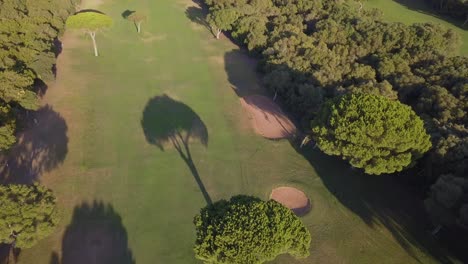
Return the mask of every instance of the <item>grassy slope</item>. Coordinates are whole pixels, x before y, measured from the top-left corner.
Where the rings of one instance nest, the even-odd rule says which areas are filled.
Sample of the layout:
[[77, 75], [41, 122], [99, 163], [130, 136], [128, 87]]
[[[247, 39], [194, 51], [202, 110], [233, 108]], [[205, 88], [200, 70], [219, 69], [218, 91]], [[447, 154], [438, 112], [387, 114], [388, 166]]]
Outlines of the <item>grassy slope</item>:
[[[74, 45], [66, 43], [64, 54], [70, 60], [59, 71], [57, 85], [48, 92], [46, 101], [64, 116], [68, 124], [69, 150], [65, 164], [40, 179], [56, 191], [64, 213], [62, 225], [56, 233], [33, 248], [22, 252], [19, 264], [48, 263], [52, 251], [60, 252], [62, 235], [71, 218], [72, 208], [84, 201], [100, 200], [111, 204], [120, 215], [127, 232], [129, 246], [137, 263], [199, 263], [193, 258], [192, 246], [194, 239], [192, 217], [204, 204], [204, 200], [188, 168], [173, 148], [163, 152], [146, 142], [140, 123], [144, 107], [151, 97], [165, 93], [189, 106], [201, 117], [209, 130], [209, 141], [207, 149], [197, 143], [190, 144], [194, 161], [212, 199], [226, 198], [234, 194], [253, 194], [266, 199], [272, 187], [284, 184], [297, 186], [306, 191], [312, 200], [313, 211], [302, 219], [312, 232], [313, 242], [310, 259], [295, 261], [284, 255], [273, 263], [416, 263], [416, 259], [426, 263], [436, 262], [433, 258], [423, 253], [413, 238], [413, 231], [423, 231], [414, 222], [416, 208], [406, 191], [385, 178], [371, 178], [358, 175], [342, 162], [314, 152], [308, 153], [311, 163], [294, 150], [287, 141], [274, 142], [262, 139], [251, 132], [236, 96], [230, 88], [229, 79], [241, 76], [243, 85], [256, 86], [256, 80], [249, 63], [231, 51], [237, 48], [226, 41], [215, 41], [201, 26], [191, 23], [183, 13], [190, 1], [177, 2], [170, 0], [130, 2], [115, 0], [99, 7], [115, 19], [113, 30], [97, 36], [102, 56], [96, 59], [92, 55], [89, 40], [79, 37]], [[137, 36], [131, 24], [119, 17], [126, 8], [144, 9], [150, 14], [150, 21], [143, 25], [144, 36]], [[232, 68], [225, 69], [224, 60], [228, 60]]]
[[384, 18], [390, 21], [401, 22], [410, 24], [411, 23], [422, 23], [429, 22], [443, 25], [456, 31], [460, 36], [462, 41], [462, 45], [460, 49], [460, 54], [465, 56], [468, 55], [468, 32], [465, 28], [461, 27], [461, 23], [448, 17], [442, 17], [437, 14], [425, 4], [423, 0], [368, 0], [365, 4], [366, 7], [378, 8], [384, 11]]

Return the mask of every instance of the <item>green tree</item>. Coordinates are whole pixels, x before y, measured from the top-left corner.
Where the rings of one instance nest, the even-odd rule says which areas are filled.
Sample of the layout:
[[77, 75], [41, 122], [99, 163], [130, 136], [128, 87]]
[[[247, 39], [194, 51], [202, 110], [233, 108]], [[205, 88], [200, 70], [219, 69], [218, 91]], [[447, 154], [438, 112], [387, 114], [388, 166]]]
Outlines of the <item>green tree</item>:
[[368, 94], [349, 94], [332, 99], [323, 105], [317, 116], [312, 122], [312, 134], [321, 150], [330, 155], [337, 155], [350, 162], [353, 167], [363, 168], [366, 173], [371, 174], [394, 173], [402, 170], [412, 165], [416, 159], [420, 158], [431, 146], [430, 138], [425, 130], [423, 122], [410, 107], [384, 97]]
[[12, 115], [10, 111], [10, 107], [9, 105], [1, 104], [0, 102], [0, 151], [4, 151], [9, 149], [16, 141], [15, 133], [16, 127], [16, 121], [14, 117]]
[[199, 214], [195, 216], [194, 221], [196, 228], [197, 237], [194, 249], [197, 258], [207, 263], [254, 264], [260, 264], [274, 259], [277, 255], [288, 253], [296, 257], [301, 258], [308, 256], [311, 239], [310, 233], [297, 216], [290, 210], [275, 201], [271, 200], [266, 202], [254, 197], [241, 195], [232, 197], [229, 201], [221, 200], [203, 208]]
[[140, 33], [141, 31], [141, 26], [142, 22], [146, 21], [147, 17], [146, 15], [140, 12], [136, 11], [132, 11], [126, 18], [127, 19], [130, 21], [134, 23], [137, 28], [137, 32]]
[[25, 185], [0, 185], [0, 243], [10, 244], [14, 247], [21, 248], [29, 248], [35, 245], [39, 240], [44, 238], [53, 232], [59, 220], [56, 204], [56, 199], [51, 190], [37, 184], [31, 186]]
[[84, 30], [91, 38], [93, 43], [94, 51], [95, 56], [98, 56], [98, 50], [95, 37], [97, 32], [103, 29], [108, 28], [112, 26], [113, 22], [112, 18], [104, 14], [96, 12], [81, 12], [69, 17], [66, 22], [66, 27], [69, 29], [77, 29]]
[[222, 9], [220, 10], [215, 10], [208, 15], [207, 17], [207, 21], [210, 25], [213, 30], [216, 37], [218, 40], [223, 30], [231, 30], [232, 28], [232, 24], [238, 19], [239, 15], [239, 13], [234, 9]]
[[0, 97], [4, 101], [8, 103], [13, 101], [19, 103], [23, 108], [31, 110], [36, 110], [38, 107], [38, 99], [36, 93], [33, 91], [31, 89], [34, 82], [34, 78], [32, 73], [20, 73], [16, 71], [6, 70], [2, 72], [0, 70]]

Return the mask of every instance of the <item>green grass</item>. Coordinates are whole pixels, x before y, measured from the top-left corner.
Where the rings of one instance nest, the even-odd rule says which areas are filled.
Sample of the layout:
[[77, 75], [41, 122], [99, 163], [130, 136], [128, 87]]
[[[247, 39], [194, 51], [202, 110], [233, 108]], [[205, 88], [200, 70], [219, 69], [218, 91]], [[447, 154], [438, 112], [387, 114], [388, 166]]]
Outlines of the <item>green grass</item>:
[[382, 10], [384, 14], [384, 19], [394, 22], [402, 22], [407, 24], [416, 23], [424, 23], [429, 22], [442, 25], [446, 27], [454, 30], [461, 36], [462, 44], [459, 53], [464, 56], [468, 55], [468, 34], [467, 27], [461, 27], [462, 22], [453, 20], [449, 17], [439, 15], [424, 3], [424, 0], [369, 0], [365, 2], [365, 6], [369, 8], [377, 8]]
[[[21, 264], [50, 263], [52, 252], [85, 258], [95, 251], [106, 250], [103, 239], [119, 235], [112, 254], [128, 256], [127, 247], [137, 264], [158, 263], [182, 264], [199, 263], [194, 257], [192, 248], [195, 237], [192, 218], [206, 202], [190, 169], [175, 149], [168, 144], [163, 151], [156, 146], [147, 142], [141, 123], [145, 107], [151, 98], [165, 94], [189, 107], [201, 120], [207, 128], [208, 142], [206, 146], [195, 140], [189, 144], [194, 164], [211, 199], [216, 200], [239, 194], [252, 194], [267, 200], [271, 188], [281, 185], [292, 185], [304, 190], [310, 197], [313, 210], [302, 219], [312, 233], [311, 257], [304, 260], [295, 260], [287, 256], [280, 256], [274, 263], [438, 263], [434, 255], [440, 254], [432, 244], [421, 224], [422, 212], [421, 202], [400, 185], [386, 177], [373, 177], [360, 175], [343, 162], [310, 149], [302, 156], [286, 141], [268, 141], [254, 134], [250, 128], [238, 98], [230, 87], [234, 79], [243, 77], [240, 85], [258, 87], [252, 66], [234, 46], [226, 40], [216, 41], [202, 26], [191, 23], [184, 13], [189, 1], [157, 0], [126, 1], [112, 0], [98, 8], [114, 18], [115, 24], [112, 29], [97, 36], [101, 57], [93, 58], [90, 40], [78, 34], [75, 43], [66, 43], [56, 86], [49, 89], [45, 100], [66, 119], [68, 127], [68, 154], [64, 163], [54, 170], [42, 176], [41, 181], [56, 191], [63, 214], [63, 219], [56, 233], [33, 248], [22, 251], [19, 260]], [[146, 10], [150, 20], [142, 26], [143, 33], [138, 37], [132, 24], [122, 19], [120, 15], [126, 9]], [[81, 215], [95, 215], [92, 219], [80, 225], [80, 218], [73, 217], [73, 209], [85, 202], [91, 203], [96, 200], [112, 206], [112, 210], [95, 210], [88, 214], [79, 211]], [[89, 253], [78, 251], [78, 245], [85, 245], [87, 240]], [[67, 243], [62, 244], [63, 234]]]

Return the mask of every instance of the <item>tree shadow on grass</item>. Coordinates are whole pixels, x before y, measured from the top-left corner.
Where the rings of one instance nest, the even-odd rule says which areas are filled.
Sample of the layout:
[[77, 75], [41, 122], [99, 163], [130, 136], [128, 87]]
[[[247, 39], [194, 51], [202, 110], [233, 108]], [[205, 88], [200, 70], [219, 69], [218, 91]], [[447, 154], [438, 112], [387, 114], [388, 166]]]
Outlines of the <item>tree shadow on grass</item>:
[[128, 9], [121, 13], [122, 18], [127, 19], [128, 19], [129, 16], [136, 12], [137, 11], [128, 10]]
[[368, 225], [372, 227], [381, 224], [388, 230], [406, 252], [417, 261], [421, 263], [413, 248], [417, 248], [437, 259], [441, 263], [453, 263], [447, 251], [441, 249], [436, 240], [430, 235], [431, 225], [429, 221], [421, 199], [411, 194], [407, 187], [394, 180], [395, 175], [385, 175], [375, 176], [363, 174], [360, 169], [353, 169], [344, 161], [336, 157], [328, 156], [316, 149], [309, 147], [302, 149], [298, 147], [300, 142], [290, 141], [297, 152], [307, 159], [322, 180], [327, 189], [345, 206], [356, 214]]
[[149, 100], [143, 112], [141, 123], [147, 142], [156, 146], [163, 151], [166, 144], [171, 144], [176, 150], [189, 168], [201, 191], [207, 203], [211, 205], [212, 201], [201, 179], [197, 169], [193, 161], [189, 145], [191, 141], [195, 140], [199, 141], [206, 147], [208, 143], [208, 132], [207, 128], [199, 116], [188, 106], [181, 102], [175, 100], [166, 95], [157, 96]]
[[[135, 13], [137, 11], [128, 10], [129, 9], [125, 10], [125, 11], [121, 13], [122, 18], [126, 20], [129, 20], [129, 16]], [[136, 31], [138, 31], [138, 28], [137, 23], [133, 22], [135, 23], [133, 23]]]
[[445, 21], [453, 25], [454, 26], [464, 30], [468, 29], [467, 28], [463, 26], [463, 20], [457, 20], [447, 15], [442, 14], [435, 9], [431, 7], [429, 3], [424, 2], [424, 0], [392, 0], [403, 6], [404, 6], [413, 11], [419, 12]]
[[214, 36], [215, 36], [210, 25], [209, 24], [206, 19], [208, 11], [205, 8], [201, 7], [191, 6], [186, 9], [185, 13], [187, 18], [188, 18], [193, 22], [204, 27], [207, 30]]
[[84, 203], [74, 209], [72, 221], [68, 226], [65, 232], [62, 242], [62, 249], [61, 260], [56, 252], [51, 255], [50, 264], [136, 264], [131, 251], [128, 246], [128, 239], [126, 230], [122, 223], [121, 217], [113, 208], [110, 204], [94, 201], [92, 204]]
[[248, 53], [238, 49], [235, 49], [228, 52], [224, 55], [224, 60], [225, 70], [228, 76], [228, 79], [234, 92], [240, 97], [248, 96], [254, 94], [266, 95], [266, 91], [261, 85], [260, 77], [257, 72], [257, 60], [249, 56]]
[[18, 142], [6, 153], [0, 156], [0, 182], [5, 183], [17, 183], [28, 184], [38, 180], [41, 174], [53, 169], [63, 162], [68, 152], [67, 124], [61, 115], [53, 110], [52, 107], [47, 105], [35, 112], [29, 113], [23, 132], [18, 135]]
[[21, 251], [21, 249], [17, 248], [13, 248], [11, 244], [6, 244], [0, 243], [0, 264], [15, 264], [17, 261], [20, 255]]

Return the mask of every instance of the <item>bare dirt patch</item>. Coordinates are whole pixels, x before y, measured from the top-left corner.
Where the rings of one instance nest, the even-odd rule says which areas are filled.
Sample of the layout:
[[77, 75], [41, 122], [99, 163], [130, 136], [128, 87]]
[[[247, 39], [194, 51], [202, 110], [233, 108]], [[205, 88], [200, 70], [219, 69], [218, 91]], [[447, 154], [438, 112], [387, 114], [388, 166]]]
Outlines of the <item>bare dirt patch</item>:
[[144, 32], [142, 38], [141, 36], [141, 40], [145, 43], [152, 43], [158, 41], [162, 41], [166, 39], [167, 37], [167, 35], [163, 34], [159, 35], [150, 33], [148, 32]]
[[280, 107], [270, 99], [267, 97], [259, 95], [251, 95], [240, 98], [241, 103], [248, 113], [253, 127], [256, 133], [261, 135], [266, 138], [273, 139], [277, 139], [288, 138], [292, 136], [296, 133], [296, 127], [282, 111]]
[[274, 200], [280, 203], [286, 207], [290, 209], [297, 215], [303, 215], [307, 213], [310, 209], [310, 201], [304, 192], [292, 187], [279, 187], [272, 190], [270, 197], [270, 199]]

